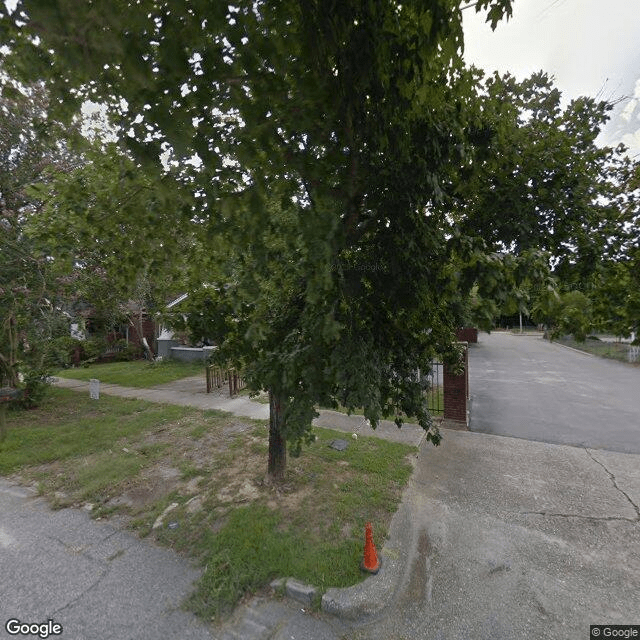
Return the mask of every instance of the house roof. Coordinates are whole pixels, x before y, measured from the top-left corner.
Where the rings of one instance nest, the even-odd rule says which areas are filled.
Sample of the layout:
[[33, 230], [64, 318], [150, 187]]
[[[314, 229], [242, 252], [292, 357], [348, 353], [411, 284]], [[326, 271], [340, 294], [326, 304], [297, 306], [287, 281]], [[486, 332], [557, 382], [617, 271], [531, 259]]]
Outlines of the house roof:
[[190, 294], [186, 293], [180, 296], [166, 305], [166, 309], [169, 309], [177, 305], [186, 299], [189, 295]]

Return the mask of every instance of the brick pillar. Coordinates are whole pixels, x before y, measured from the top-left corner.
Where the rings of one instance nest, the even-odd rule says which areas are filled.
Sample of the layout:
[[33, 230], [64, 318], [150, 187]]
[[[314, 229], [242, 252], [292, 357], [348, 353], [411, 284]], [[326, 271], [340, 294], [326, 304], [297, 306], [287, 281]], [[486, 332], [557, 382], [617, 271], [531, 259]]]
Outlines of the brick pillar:
[[464, 349], [464, 354], [463, 358], [464, 370], [461, 375], [456, 375], [453, 371], [453, 367], [445, 364], [443, 368], [444, 404], [444, 427], [462, 429], [466, 429], [468, 425], [467, 405], [467, 401], [469, 393], [468, 386], [468, 344], [463, 341]]
[[456, 332], [456, 336], [459, 341], [465, 341], [468, 343], [478, 343], [478, 332], [477, 328], [467, 327], [465, 328], [459, 328]]

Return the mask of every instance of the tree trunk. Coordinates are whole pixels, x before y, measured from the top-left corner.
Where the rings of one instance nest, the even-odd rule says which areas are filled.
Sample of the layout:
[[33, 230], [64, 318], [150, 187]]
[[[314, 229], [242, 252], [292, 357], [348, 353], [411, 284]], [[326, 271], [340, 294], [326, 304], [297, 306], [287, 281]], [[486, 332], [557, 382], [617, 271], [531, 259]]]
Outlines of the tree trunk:
[[268, 475], [269, 479], [275, 482], [282, 482], [284, 479], [284, 475], [286, 467], [286, 441], [282, 433], [283, 414], [281, 398], [269, 390], [270, 414], [269, 441], [268, 460]]

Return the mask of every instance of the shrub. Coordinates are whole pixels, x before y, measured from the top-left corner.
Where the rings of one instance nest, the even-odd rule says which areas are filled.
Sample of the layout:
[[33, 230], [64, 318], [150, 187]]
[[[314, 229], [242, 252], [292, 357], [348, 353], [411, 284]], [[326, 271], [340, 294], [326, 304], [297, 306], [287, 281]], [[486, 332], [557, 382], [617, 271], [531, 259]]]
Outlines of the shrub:
[[83, 341], [66, 336], [59, 336], [49, 342], [47, 346], [44, 360], [46, 367], [53, 369], [60, 368], [67, 368], [73, 364], [73, 357], [75, 352], [79, 347], [82, 352], [83, 346]]
[[133, 343], [126, 344], [126, 341], [122, 340], [123, 341], [118, 341], [118, 345], [120, 342], [124, 343], [121, 350], [116, 353], [114, 359], [116, 361], [130, 361], [140, 359], [143, 355], [143, 350], [141, 346], [137, 344]]
[[50, 372], [44, 369], [29, 369], [24, 372], [23, 377], [24, 388], [22, 397], [13, 405], [18, 408], [29, 409], [34, 408], [40, 405], [47, 393], [49, 388], [49, 384], [48, 380]]
[[90, 364], [94, 362], [103, 355], [110, 345], [105, 338], [97, 337], [92, 337], [82, 342], [83, 354], [82, 360], [85, 365]]

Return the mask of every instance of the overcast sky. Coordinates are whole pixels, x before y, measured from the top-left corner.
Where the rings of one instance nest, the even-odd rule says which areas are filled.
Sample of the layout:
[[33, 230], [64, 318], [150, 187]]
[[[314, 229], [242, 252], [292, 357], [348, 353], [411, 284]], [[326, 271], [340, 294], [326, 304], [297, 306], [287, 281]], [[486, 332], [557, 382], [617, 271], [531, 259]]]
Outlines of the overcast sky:
[[512, 20], [499, 24], [495, 33], [473, 9], [464, 10], [465, 60], [490, 72], [494, 70], [511, 73], [521, 80], [536, 71], [543, 70], [552, 75], [567, 101], [581, 95], [613, 101], [625, 97], [617, 107], [600, 140], [611, 146], [623, 141], [630, 149], [630, 155], [640, 154], [640, 0], [526, 0], [514, 0]]

